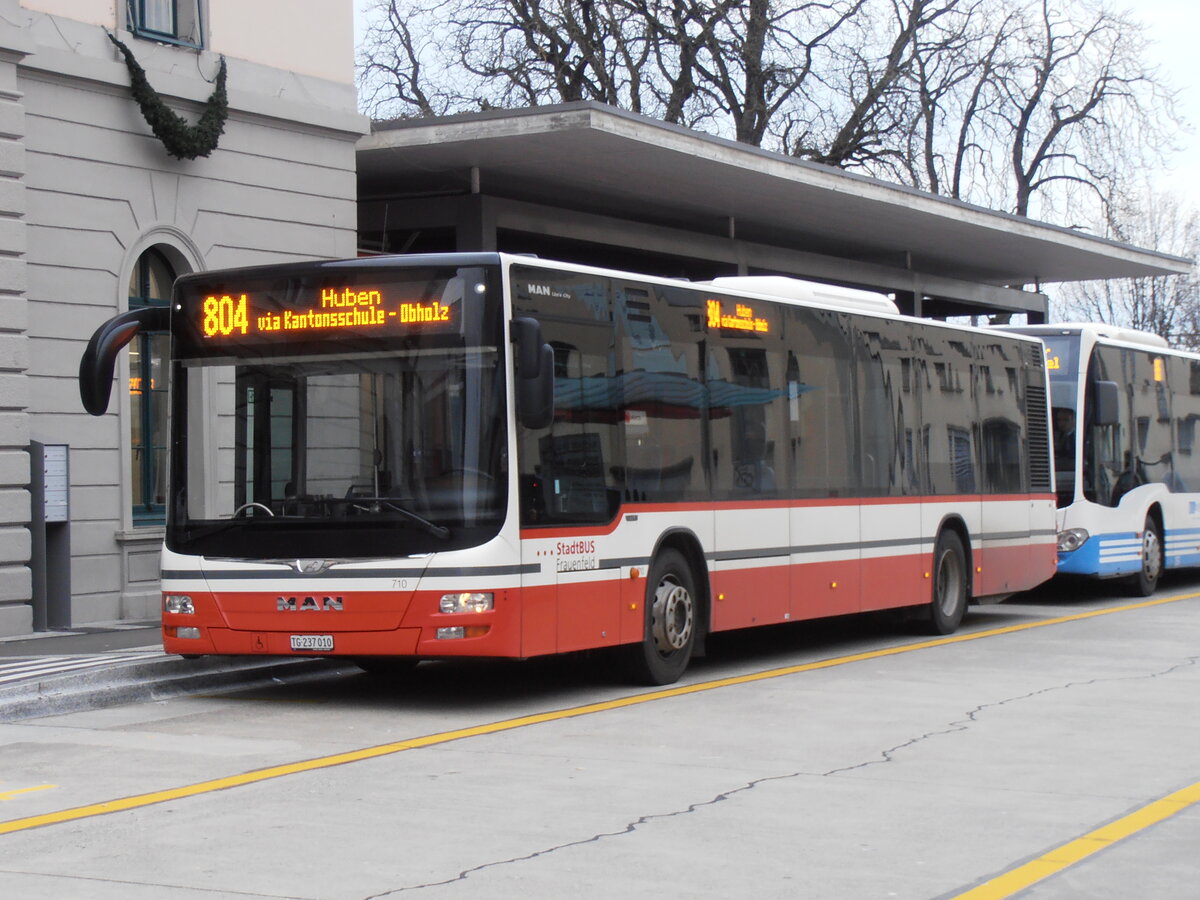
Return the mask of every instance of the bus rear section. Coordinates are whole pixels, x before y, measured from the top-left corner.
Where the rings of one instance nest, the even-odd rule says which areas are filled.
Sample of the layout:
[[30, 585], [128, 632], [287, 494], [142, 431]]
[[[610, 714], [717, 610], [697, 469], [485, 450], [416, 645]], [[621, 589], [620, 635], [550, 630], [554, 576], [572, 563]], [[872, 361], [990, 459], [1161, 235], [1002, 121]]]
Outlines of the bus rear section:
[[[522, 561], [539, 568], [539, 604], [559, 609], [557, 624], [540, 635], [548, 647], [556, 640], [626, 642], [641, 597], [648, 615], [643, 639], [668, 660], [712, 632], [871, 610], [912, 607], [940, 634], [955, 630], [968, 602], [1000, 599], [1050, 578], [1055, 561], [1046, 374], [1040, 342], [901, 317], [887, 300], [803, 282], [794, 297], [781, 296], [789, 279], [768, 279], [771, 295], [756, 292], [757, 280], [690, 284], [528, 260], [513, 260], [508, 278], [514, 316], [537, 318], [554, 354], [555, 416], [545, 427], [517, 429]], [[587, 621], [586, 638], [573, 630]]]
[[1137, 597], [1152, 594], [1164, 570], [1200, 565], [1200, 457], [1194, 448], [1196, 424], [1200, 419], [1200, 356], [1173, 350], [1157, 335], [1104, 325], [1071, 323], [1015, 329], [1041, 338], [1045, 343], [1051, 388], [1058, 515], [1058, 571], [1065, 574], [1120, 580]]
[[968, 603], [999, 599], [1049, 578], [1055, 559], [1045, 374], [1040, 344], [1030, 339], [907, 319], [871, 298], [809, 285], [798, 297], [764, 296], [739, 285], [700, 285], [496, 254], [452, 254], [337, 261], [196, 274], [179, 280], [169, 316], [120, 315], [98, 331], [81, 365], [81, 390], [89, 412], [105, 411], [116, 350], [139, 329], [171, 331], [171, 472], [162, 573], [164, 646], [177, 654], [341, 655], [365, 665], [453, 657], [525, 657], [609, 647], [639, 682], [674, 682], [713, 632], [878, 609], [911, 608], [935, 634], [955, 630]]

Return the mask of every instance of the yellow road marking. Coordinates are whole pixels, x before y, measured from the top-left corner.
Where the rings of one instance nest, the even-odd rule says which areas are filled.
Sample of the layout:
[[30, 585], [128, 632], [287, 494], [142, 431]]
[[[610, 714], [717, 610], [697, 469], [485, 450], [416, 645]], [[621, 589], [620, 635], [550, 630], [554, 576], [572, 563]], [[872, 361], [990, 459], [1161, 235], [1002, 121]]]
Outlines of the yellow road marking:
[[37, 786], [12, 790], [4, 792], [0, 792], [0, 802], [11, 799], [17, 795], [49, 789], [54, 789], [58, 785], [45, 784]]
[[1145, 806], [1117, 820], [1055, 848], [1030, 862], [997, 876], [974, 888], [956, 896], [953, 900], [1004, 900], [1114, 844], [1174, 815], [1200, 801], [1200, 781]]
[[7, 821], [0, 821], [0, 835], [143, 807], [288, 776], [376, 758], [468, 738], [500, 733], [533, 725], [635, 706], [655, 701], [890, 656], [1092, 618], [1115, 613], [1142, 609], [1199, 597], [1200, 592], [1181, 595], [980, 631], [963, 633], [940, 638], [693, 684], [678, 686], [622, 698], [494, 722], [256, 770], [188, 785]]

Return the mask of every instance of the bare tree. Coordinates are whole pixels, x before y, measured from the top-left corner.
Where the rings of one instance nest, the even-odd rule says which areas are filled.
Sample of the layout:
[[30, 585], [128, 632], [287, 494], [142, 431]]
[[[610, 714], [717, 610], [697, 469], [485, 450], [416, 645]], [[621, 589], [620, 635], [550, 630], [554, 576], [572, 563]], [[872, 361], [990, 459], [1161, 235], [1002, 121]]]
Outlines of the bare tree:
[[618, 50], [639, 42], [636, 36], [622, 33], [611, 4], [589, 0], [481, 0], [463, 4], [453, 19], [455, 62], [480, 82], [480, 96], [490, 95], [498, 105], [537, 105], [547, 102], [594, 100], [621, 106], [634, 106], [627, 91], [629, 76], [626, 59]]
[[704, 53], [697, 56], [696, 67], [702, 77], [702, 86], [722, 115], [728, 117], [736, 140], [756, 146], [762, 145], [774, 120], [795, 101], [806, 102], [810, 88], [815, 94], [822, 91], [815, 75], [828, 57], [831, 39], [863, 10], [867, 0], [837, 0], [794, 4], [780, 3], [775, 0], [747, 0], [730, 6], [728, 23], [710, 30]]
[[[801, 134], [790, 149], [795, 155], [842, 168], [866, 165], [879, 174], [913, 170], [908, 157], [908, 136], [914, 116], [914, 69], [921, 44], [938, 23], [956, 10], [961, 0], [889, 0], [888, 25], [882, 29], [890, 37], [884, 53], [871, 53], [869, 40], [843, 47], [841, 72], [827, 73], [826, 80], [836, 79], [842, 114], [829, 136], [822, 138], [820, 128], [811, 128]], [[856, 23], [863, 29], [881, 29], [880, 21], [867, 15]]]
[[1155, 117], [1169, 99], [1142, 60], [1144, 40], [1137, 24], [1101, 9], [1094, 12], [1078, 26], [1080, 4], [1061, 0], [1041, 0], [1032, 8], [1017, 35], [1019, 50], [1006, 70], [1002, 86], [1005, 96], [1004, 120], [1008, 128], [1010, 171], [1014, 193], [1013, 212], [1028, 216], [1034, 194], [1056, 183], [1081, 187], [1107, 205], [1122, 174], [1121, 163], [1133, 161], [1138, 153], [1154, 154], [1163, 146]]
[[1171, 95], [1143, 61], [1143, 30], [1136, 22], [1090, 5], [1091, 0], [755, 0], [379, 0], [360, 60], [360, 86], [365, 108], [375, 116], [428, 116], [468, 110], [594, 100], [794, 155], [989, 206], [1066, 222], [1105, 222], [1116, 184], [1161, 161], [1174, 123]]
[[[994, 191], [994, 179], [979, 180], [974, 174], [993, 171], [994, 149], [998, 141], [993, 121], [1001, 100], [998, 88], [1009, 62], [1005, 52], [1017, 17], [1011, 10], [998, 11], [984, 0], [977, 0], [969, 5], [961, 4], [947, 22], [939, 23], [939, 34], [920, 42], [916, 49], [913, 73], [919, 108], [909, 155], [912, 165], [911, 183], [934, 193], [1007, 206], [1005, 193]], [[998, 192], [998, 197], [980, 196]]]
[[620, 8], [621, 14], [642, 24], [653, 69], [644, 73], [642, 82], [648, 94], [652, 95], [664, 121], [676, 124], [697, 125], [708, 119], [713, 110], [699, 89], [697, 62], [710, 44], [716, 31], [726, 25], [732, 10], [745, 0], [713, 0], [709, 2], [686, 2], [682, 0], [613, 0]]
[[440, 76], [440, 46], [427, 26], [429, 9], [408, 0], [379, 0], [359, 51], [358, 76], [360, 104], [367, 112], [381, 116], [403, 115], [422, 117], [441, 115], [453, 110], [456, 98]]
[[1196, 349], [1200, 348], [1200, 238], [1200, 214], [1172, 195], [1147, 190], [1137, 197], [1127, 197], [1111, 205], [1110, 236], [1116, 240], [1149, 247], [1194, 261], [1192, 271], [1186, 274], [1077, 283], [1063, 286], [1055, 303], [1057, 317], [1098, 321], [1135, 328], [1159, 334], [1173, 345]]

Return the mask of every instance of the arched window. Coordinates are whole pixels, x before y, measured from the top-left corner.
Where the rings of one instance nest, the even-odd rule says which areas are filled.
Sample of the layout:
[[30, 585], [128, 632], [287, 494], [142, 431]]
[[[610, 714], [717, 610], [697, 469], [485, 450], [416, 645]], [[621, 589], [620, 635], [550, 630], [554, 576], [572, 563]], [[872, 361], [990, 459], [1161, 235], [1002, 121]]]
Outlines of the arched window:
[[[140, 334], [130, 345], [130, 382], [133, 521], [135, 525], [161, 524], [165, 521], [167, 425], [167, 390], [169, 333]], [[167, 305], [176, 273], [165, 255], [152, 247], [139, 257], [131, 275], [129, 287], [129, 309]]]

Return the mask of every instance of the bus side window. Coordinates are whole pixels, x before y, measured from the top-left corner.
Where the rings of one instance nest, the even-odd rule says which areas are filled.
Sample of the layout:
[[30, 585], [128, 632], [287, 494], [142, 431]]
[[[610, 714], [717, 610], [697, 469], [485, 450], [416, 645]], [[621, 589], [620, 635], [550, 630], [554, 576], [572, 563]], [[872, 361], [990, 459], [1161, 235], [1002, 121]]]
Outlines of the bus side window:
[[[1134, 454], [1126, 424], [1130, 415], [1130, 399], [1134, 378], [1132, 352], [1104, 346], [1096, 346], [1089, 363], [1086, 419], [1087, 427], [1084, 436], [1084, 495], [1086, 499], [1107, 506], [1115, 506], [1123, 493], [1131, 487], [1130, 478], [1121, 478], [1134, 462]], [[1105, 381], [1128, 386], [1117, 393], [1117, 420], [1111, 424], [1095, 424], [1094, 383]]]
[[[555, 418], [547, 428], [533, 429], [518, 425], [520, 510], [523, 526], [538, 526], [607, 523], [617, 514], [621, 497], [617, 475], [623, 463], [619, 417], [619, 388], [613, 366], [613, 329], [611, 315], [611, 282], [606, 278], [576, 274], [559, 274], [540, 270], [530, 275], [514, 265], [512, 279], [514, 314], [535, 317], [541, 325], [543, 338], [554, 350]], [[529, 292], [529, 283], [544, 285], [545, 294]]]
[[1175, 490], [1174, 436], [1172, 428], [1172, 372], [1163, 356], [1142, 352], [1138, 352], [1138, 460], [1136, 470], [1140, 483], [1162, 483]]
[[714, 499], [732, 499], [773, 494], [782, 481], [783, 465], [781, 450], [784, 444], [786, 399], [779, 334], [723, 335], [712, 329], [709, 336], [706, 375], [710, 401], [709, 419]]
[[906, 323], [879, 320], [858, 334], [859, 349], [857, 379], [858, 403], [863, 441], [864, 495], [869, 496], [900, 496], [917, 494], [921, 489], [919, 479], [920, 424], [918, 391], [924, 376], [915, 370], [911, 331]]
[[698, 293], [618, 282], [614, 291], [614, 312], [619, 340], [617, 380], [620, 392], [619, 422], [623, 425], [625, 462], [616, 469], [626, 502], [645, 502], [708, 499], [708, 490], [702, 430], [708, 401], [701, 370], [700, 344], [704, 336], [704, 308]]
[[[892, 420], [890, 403], [883, 418], [872, 420], [883, 397], [859, 385], [856, 393], [855, 354], [851, 346], [849, 319], [844, 313], [795, 308], [788, 313], [785, 341], [787, 348], [787, 403], [792, 489], [801, 497], [854, 496], [861, 492], [864, 478], [869, 485], [886, 484], [890, 450], [894, 442], [888, 427]], [[888, 432], [879, 440], [859, 441], [860, 420], [877, 422], [878, 430]], [[865, 458], [860, 462], [860, 446], [865, 446]], [[862, 399], [870, 405], [860, 410]]]
[[1200, 456], [1196, 447], [1197, 422], [1200, 418], [1200, 362], [1174, 358], [1172, 362], [1172, 387], [1173, 415], [1176, 421], [1175, 430], [1174, 454], [1176, 484], [1173, 489], [1181, 491], [1200, 489]]
[[922, 449], [926, 490], [936, 494], [975, 494], [977, 489], [975, 433], [972, 427], [977, 416], [972, 381], [972, 357], [965, 343], [934, 333], [923, 339], [925, 359], [919, 361], [921, 395]]

